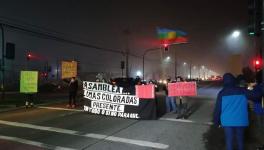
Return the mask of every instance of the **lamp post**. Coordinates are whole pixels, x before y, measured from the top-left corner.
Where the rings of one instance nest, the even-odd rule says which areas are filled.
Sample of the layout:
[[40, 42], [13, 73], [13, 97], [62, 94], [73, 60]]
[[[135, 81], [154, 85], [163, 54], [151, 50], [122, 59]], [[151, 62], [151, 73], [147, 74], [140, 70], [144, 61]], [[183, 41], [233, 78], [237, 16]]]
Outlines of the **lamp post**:
[[151, 49], [146, 49], [143, 54], [143, 59], [142, 72], [142, 77], [144, 81], [145, 77], [144, 79], [145, 72], [145, 66], [144, 68], [145, 61], [145, 57], [148, 52], [159, 50], [161, 48], [149, 48]]
[[5, 78], [5, 59], [4, 50], [5, 46], [4, 48], [5, 42], [4, 29], [3, 24], [0, 24], [1, 29], [2, 33], [2, 60], [1, 64], [2, 63], [1, 67], [2, 75], [2, 80], [1, 87], [2, 95], [2, 99], [6, 98], [5, 97], [5, 80], [4, 82]]
[[184, 69], [183, 67], [184, 72], [184, 76], [185, 74], [188, 79], [188, 74], [186, 68], [187, 63], [185, 61], [183, 64]]
[[[145, 55], [149, 52], [159, 50], [162, 48], [158, 47], [160, 48], [155, 47], [157, 48], [151, 48], [144, 50], [143, 57], [143, 62], [142, 69], [143, 67], [142, 72], [143, 75], [142, 76], [144, 81], [144, 72], [145, 68], [144, 67], [145, 59]], [[169, 50], [168, 47], [173, 45], [186, 44], [188, 43], [186, 42], [181, 42], [183, 43], [179, 43], [165, 44], [163, 45], [164, 49], [164, 51], [168, 51]]]

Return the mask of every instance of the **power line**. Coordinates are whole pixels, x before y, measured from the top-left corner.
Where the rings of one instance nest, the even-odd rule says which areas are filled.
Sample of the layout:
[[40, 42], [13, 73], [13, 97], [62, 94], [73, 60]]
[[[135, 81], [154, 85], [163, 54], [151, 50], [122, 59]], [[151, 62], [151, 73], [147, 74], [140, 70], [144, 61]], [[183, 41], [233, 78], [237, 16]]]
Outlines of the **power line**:
[[[107, 48], [82, 42], [61, 37], [56, 35], [52, 35], [50, 30], [37, 26], [26, 23], [22, 23], [25, 24], [31, 28], [35, 28], [38, 30], [27, 29], [29, 28], [24, 25], [23, 25], [16, 23], [10, 23], [7, 21], [5, 20], [10, 20], [10, 19], [0, 16], [0, 24], [4, 25], [3, 26], [8, 28], [12, 30], [26, 32], [24, 33], [29, 33], [34, 36], [37, 36], [41, 38], [49, 39], [57, 41], [71, 44], [75, 45], [79, 45], [79, 46], [92, 48], [98, 50], [109, 52], [123, 54], [124, 56], [124, 52], [122, 50]], [[134, 54], [128, 54], [135, 57], [141, 58], [142, 57]], [[51, 31], [54, 32], [57, 34], [64, 34], [56, 31], [55, 31]], [[41, 31], [36, 31], [39, 30]], [[46, 32], [43, 32], [44, 31]]]

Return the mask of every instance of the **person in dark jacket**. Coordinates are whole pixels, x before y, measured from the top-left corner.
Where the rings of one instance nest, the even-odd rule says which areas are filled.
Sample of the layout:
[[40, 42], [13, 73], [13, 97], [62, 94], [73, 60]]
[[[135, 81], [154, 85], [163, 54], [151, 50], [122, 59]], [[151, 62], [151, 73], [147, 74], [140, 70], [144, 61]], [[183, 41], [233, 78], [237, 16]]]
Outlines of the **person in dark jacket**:
[[166, 95], [166, 100], [165, 98], [166, 102], [166, 111], [167, 113], [172, 112], [176, 113], [178, 111], [176, 110], [177, 108], [175, 100], [175, 97], [173, 96], [169, 96], [168, 93], [169, 93], [168, 90], [168, 85], [171, 81], [172, 80], [168, 79], [167, 80], [166, 86], [164, 86], [164, 90]]
[[70, 107], [75, 108], [76, 106], [76, 99], [78, 88], [78, 80], [74, 77], [72, 77], [69, 84], [69, 102], [67, 106], [68, 107]]
[[249, 99], [251, 100], [255, 100], [260, 97], [261, 94], [255, 90], [250, 91], [245, 88], [237, 87], [235, 78], [232, 74], [228, 73], [226, 73], [223, 77], [223, 82], [224, 86], [222, 90], [218, 93], [216, 104], [214, 112], [214, 123], [216, 126], [220, 126], [224, 128], [226, 141], [226, 146], [227, 150], [233, 150], [233, 140], [235, 136], [236, 138], [238, 149], [239, 150], [243, 150], [244, 148], [244, 129], [249, 125], [248, 112], [248, 104], [247, 100]]

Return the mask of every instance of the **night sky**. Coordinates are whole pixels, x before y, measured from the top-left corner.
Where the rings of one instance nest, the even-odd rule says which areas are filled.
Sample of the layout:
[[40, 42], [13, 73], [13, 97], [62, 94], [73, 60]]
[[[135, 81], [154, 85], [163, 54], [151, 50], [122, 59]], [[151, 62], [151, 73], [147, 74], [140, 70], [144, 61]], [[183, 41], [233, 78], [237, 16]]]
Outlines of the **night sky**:
[[[191, 62], [195, 65], [204, 65], [213, 70], [221, 74], [226, 70], [226, 62], [230, 54], [242, 54], [245, 59], [245, 66], [252, 55], [251, 50], [251, 41], [247, 36], [248, 13], [247, 6], [247, 0], [186, 0], [182, 1], [178, 0], [154, 0], [150, 1], [130, 0], [56, 0], [1, 0], [0, 11], [0, 20], [18, 23], [33, 28], [41, 29], [46, 31], [55, 33], [63, 37], [108, 48], [120, 50], [124, 51], [127, 46], [132, 54], [138, 56], [142, 56], [144, 49], [155, 47], [160, 47], [157, 37], [156, 30], [157, 27], [164, 27], [172, 29], [180, 29], [188, 33], [189, 44], [180, 45], [171, 47], [169, 54], [176, 50], [177, 56], [181, 61]], [[227, 36], [237, 29], [242, 32], [240, 41], [231, 41], [231, 46], [226, 40]], [[90, 56], [98, 50], [92, 49], [84, 51], [74, 51], [75, 55], [89, 53]], [[129, 30], [130, 34], [125, 34], [124, 30]], [[153, 57], [159, 58], [159, 52], [157, 55], [153, 54]], [[53, 52], [51, 51], [45, 53], [48, 54]]]

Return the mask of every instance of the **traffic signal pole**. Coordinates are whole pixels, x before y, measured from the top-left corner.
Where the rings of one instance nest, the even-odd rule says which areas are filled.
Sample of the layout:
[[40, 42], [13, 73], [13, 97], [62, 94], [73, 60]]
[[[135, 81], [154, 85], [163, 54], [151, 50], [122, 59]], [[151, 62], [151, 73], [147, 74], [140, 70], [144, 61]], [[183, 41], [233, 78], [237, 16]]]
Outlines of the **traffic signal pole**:
[[[144, 67], [145, 61], [145, 57], [148, 52], [159, 50], [162, 48], [160, 47], [155, 47], [157, 48], [153, 48], [145, 49], [143, 54], [143, 58], [142, 71], [142, 77], [144, 81], [145, 77], [145, 75], [144, 77], [145, 73], [145, 65]], [[185, 43], [178, 43], [166, 44], [165, 48], [164, 46], [164, 51], [168, 51], [168, 46], [176, 45], [183, 44], [187, 44], [187, 42], [183, 42]]]
[[1, 95], [3, 96], [1, 96], [3, 100], [5, 97], [5, 57], [4, 53], [5, 49], [4, 51], [5, 46], [5, 42], [4, 29], [3, 24], [1, 24], [0, 27], [1, 27], [2, 37], [2, 63], [1, 61], [2, 65], [1, 68], [2, 74], [2, 78], [1, 89], [2, 93]]
[[145, 77], [144, 79], [145, 72], [145, 66], [144, 68], [145, 61], [145, 57], [147, 53], [153, 51], [160, 50], [160, 48], [149, 48], [151, 49], [146, 49], [143, 54], [143, 58], [142, 71], [142, 77], [144, 81]]

